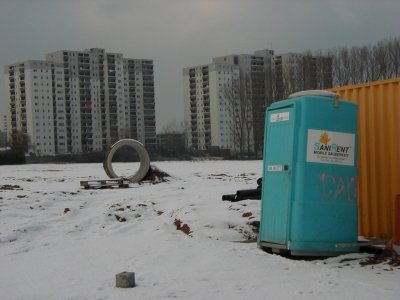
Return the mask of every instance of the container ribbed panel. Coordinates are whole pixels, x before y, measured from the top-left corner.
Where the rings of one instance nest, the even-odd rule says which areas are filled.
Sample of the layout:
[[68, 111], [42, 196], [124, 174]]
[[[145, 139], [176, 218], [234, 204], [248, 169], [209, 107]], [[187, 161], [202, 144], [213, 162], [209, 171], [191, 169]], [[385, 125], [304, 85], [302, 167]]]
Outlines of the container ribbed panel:
[[358, 128], [359, 136], [359, 180], [358, 184], [359, 212], [359, 234], [366, 237], [389, 238], [394, 237], [395, 209], [395, 203], [396, 195], [400, 194], [400, 78], [373, 82], [366, 84], [354, 85], [330, 89], [330, 91], [340, 94], [340, 98], [359, 104]]

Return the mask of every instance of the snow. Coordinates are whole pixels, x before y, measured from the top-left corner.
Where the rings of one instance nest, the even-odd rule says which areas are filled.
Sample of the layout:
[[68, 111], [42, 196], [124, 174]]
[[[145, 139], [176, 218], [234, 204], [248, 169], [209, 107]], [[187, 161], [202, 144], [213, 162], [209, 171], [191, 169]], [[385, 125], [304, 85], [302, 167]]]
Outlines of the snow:
[[[8, 166], [0, 166], [0, 185], [14, 185], [11, 190], [0, 190], [0, 299], [166, 299], [170, 298], [191, 299], [400, 299], [400, 268], [383, 263], [361, 267], [360, 262], [373, 255], [366, 253], [348, 254], [332, 258], [308, 260], [292, 259], [262, 251], [253, 240], [257, 237], [250, 222], [259, 219], [260, 200], [247, 200], [235, 203], [221, 201], [221, 196], [242, 189], [256, 188], [256, 179], [261, 176], [262, 161], [187, 161], [183, 162], [154, 162], [154, 166], [171, 175], [167, 182], [135, 184], [125, 189], [86, 190], [80, 187], [80, 180], [107, 179], [101, 164], [55, 164]], [[115, 288], [115, 275], [124, 271], [135, 272], [137, 287], [130, 289]], [[190, 226], [190, 236], [175, 228], [175, 218]], [[116, 172], [132, 173], [133, 164], [114, 164]], [[244, 212], [252, 215], [243, 217]]]

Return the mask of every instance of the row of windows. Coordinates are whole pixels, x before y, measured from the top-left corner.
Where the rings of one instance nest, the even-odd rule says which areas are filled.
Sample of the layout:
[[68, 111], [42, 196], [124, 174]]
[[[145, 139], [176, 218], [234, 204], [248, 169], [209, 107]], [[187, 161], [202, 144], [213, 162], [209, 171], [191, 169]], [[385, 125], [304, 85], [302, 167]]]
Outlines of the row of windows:
[[[37, 135], [36, 138], [37, 139], [42, 139], [40, 138], [46, 139], [46, 136]], [[52, 139], [52, 136], [49, 136], [48, 139]]]
[[[47, 123], [47, 126], [52, 126], [52, 123], [48, 122], [50, 123]], [[40, 126], [40, 123], [38, 122], [36, 122], [36, 126]], [[43, 126], [46, 126], [46, 123], [44, 122], [43, 121]]]
[[[42, 146], [41, 145], [47, 146], [47, 144], [45, 141], [43, 144], [39, 143], [35, 144], [38, 146]], [[49, 142], [49, 146], [52, 146], [52, 143]], [[46, 149], [43, 151], [46, 152]]]

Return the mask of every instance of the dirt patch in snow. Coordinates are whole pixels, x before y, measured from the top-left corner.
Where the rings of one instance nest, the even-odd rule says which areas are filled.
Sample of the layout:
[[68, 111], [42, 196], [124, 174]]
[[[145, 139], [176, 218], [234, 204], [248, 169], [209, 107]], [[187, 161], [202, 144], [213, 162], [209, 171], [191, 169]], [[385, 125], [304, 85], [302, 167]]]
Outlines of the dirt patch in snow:
[[1, 191], [8, 190], [22, 190], [22, 188], [18, 185], [11, 185], [7, 184], [5, 185], [0, 185], [0, 189]]
[[[392, 268], [395, 267], [399, 267], [400, 269], [400, 256], [396, 252], [391, 250], [385, 249], [385, 250], [375, 253], [375, 255], [364, 260], [359, 263], [362, 266], [369, 266], [374, 265], [381, 264], [383, 263], [388, 265]], [[389, 269], [387, 270], [391, 270], [393, 269]]]
[[165, 179], [171, 176], [165, 172], [160, 170], [156, 167], [154, 166], [150, 166], [149, 170], [145, 177], [140, 181], [143, 182], [150, 182], [154, 184], [155, 184], [168, 181], [169, 180]]
[[190, 235], [192, 232], [188, 224], [184, 224], [180, 219], [175, 219], [174, 222], [175, 226], [176, 224], [176, 229], [179, 230], [180, 230], [187, 235]]

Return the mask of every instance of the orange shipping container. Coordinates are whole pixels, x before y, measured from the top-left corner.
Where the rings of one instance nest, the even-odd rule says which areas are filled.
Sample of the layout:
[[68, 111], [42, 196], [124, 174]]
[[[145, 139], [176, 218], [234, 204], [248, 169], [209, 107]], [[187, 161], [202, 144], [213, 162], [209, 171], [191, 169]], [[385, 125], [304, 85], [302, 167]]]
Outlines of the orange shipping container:
[[365, 84], [347, 86], [335, 88], [329, 90], [339, 94], [340, 98], [358, 103], [359, 107], [358, 129], [359, 133], [359, 194], [359, 234], [366, 237], [391, 238], [395, 235], [395, 205], [396, 195], [400, 194], [400, 78], [378, 81]]

